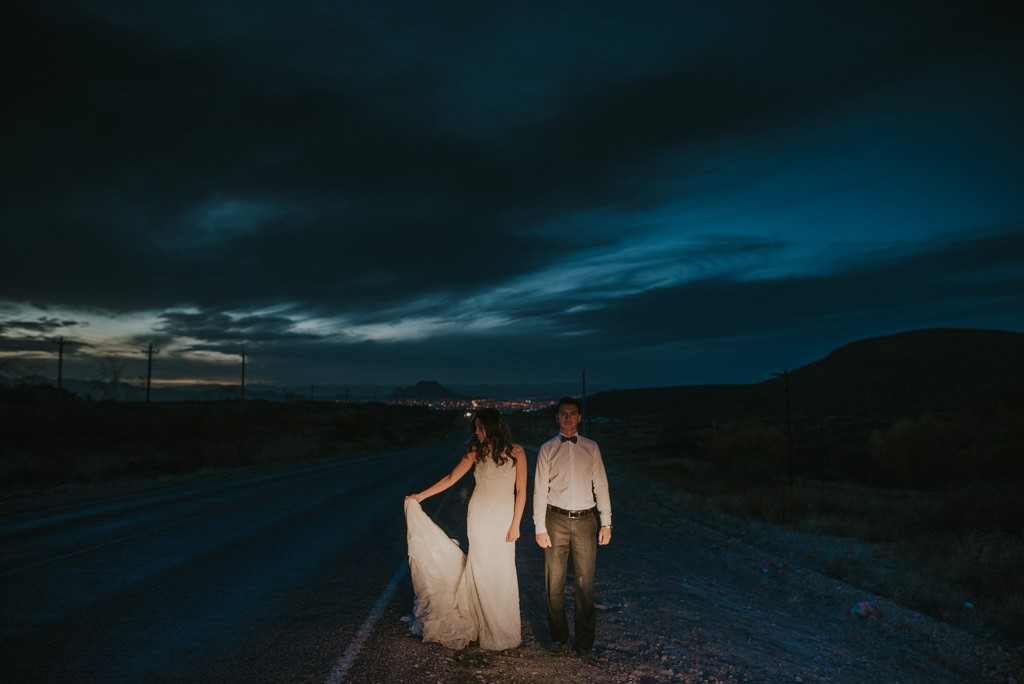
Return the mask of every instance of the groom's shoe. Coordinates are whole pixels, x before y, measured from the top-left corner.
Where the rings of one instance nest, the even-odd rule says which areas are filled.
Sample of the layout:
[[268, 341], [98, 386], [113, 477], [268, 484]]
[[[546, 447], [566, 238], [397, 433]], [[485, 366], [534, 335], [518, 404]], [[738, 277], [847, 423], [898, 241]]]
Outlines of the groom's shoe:
[[576, 653], [583, 662], [589, 665], [594, 666], [598, 666], [598, 660], [590, 650], [585, 650], [577, 649]]
[[566, 642], [553, 642], [549, 649], [552, 654], [559, 656], [565, 656], [570, 654], [570, 648]]

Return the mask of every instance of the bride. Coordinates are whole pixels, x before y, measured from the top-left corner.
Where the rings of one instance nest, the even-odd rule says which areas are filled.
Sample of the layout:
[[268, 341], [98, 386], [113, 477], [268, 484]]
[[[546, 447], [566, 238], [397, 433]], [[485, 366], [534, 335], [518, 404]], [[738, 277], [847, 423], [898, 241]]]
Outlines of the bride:
[[[515, 563], [515, 542], [520, 536], [520, 525], [526, 502], [527, 469], [525, 452], [521, 446], [512, 442], [509, 428], [497, 409], [488, 408], [478, 411], [472, 420], [473, 436], [465, 454], [451, 472], [426, 489], [405, 499], [410, 569], [415, 597], [413, 633], [458, 650], [477, 639], [482, 649], [499, 650], [512, 648], [521, 644], [521, 631], [518, 582]], [[420, 502], [448, 489], [473, 468], [476, 487], [469, 502], [467, 521], [468, 555], [463, 555], [457, 544], [423, 512]]]

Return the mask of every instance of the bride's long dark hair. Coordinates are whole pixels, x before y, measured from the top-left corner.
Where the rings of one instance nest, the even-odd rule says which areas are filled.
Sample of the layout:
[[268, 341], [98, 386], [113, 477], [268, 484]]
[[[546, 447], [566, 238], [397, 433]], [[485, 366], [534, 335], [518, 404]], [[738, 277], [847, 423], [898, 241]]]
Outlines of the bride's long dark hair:
[[[481, 462], [488, 456], [492, 458], [497, 465], [503, 465], [508, 460], [517, 461], [512, 452], [513, 445], [510, 429], [498, 410], [493, 408], [484, 408], [477, 412], [470, 424], [473, 431], [468, 448], [475, 453], [476, 462]], [[478, 440], [475, 433], [475, 428], [478, 423], [484, 429], [485, 437], [483, 444]]]

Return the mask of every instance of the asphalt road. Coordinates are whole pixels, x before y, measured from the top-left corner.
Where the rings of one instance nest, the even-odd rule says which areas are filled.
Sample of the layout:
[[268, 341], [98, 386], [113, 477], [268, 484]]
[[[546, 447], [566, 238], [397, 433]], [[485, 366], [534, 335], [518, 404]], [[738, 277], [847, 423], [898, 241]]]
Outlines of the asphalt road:
[[99, 499], [53, 502], [0, 516], [0, 682], [145, 681], [175, 680], [324, 682], [342, 675], [371, 627], [375, 607], [403, 576], [406, 555], [402, 497], [431, 483], [457, 461], [462, 445], [457, 442], [260, 475], [196, 478], [124, 492], [109, 492]]

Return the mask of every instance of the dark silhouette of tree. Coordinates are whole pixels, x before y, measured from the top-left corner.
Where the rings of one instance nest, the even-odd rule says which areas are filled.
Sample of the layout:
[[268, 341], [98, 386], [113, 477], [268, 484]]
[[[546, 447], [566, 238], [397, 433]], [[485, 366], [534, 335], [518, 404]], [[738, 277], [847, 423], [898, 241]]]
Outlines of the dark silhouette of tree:
[[108, 355], [97, 361], [97, 376], [90, 384], [97, 390], [103, 400], [120, 401], [122, 390], [122, 379], [125, 362], [111, 355]]

